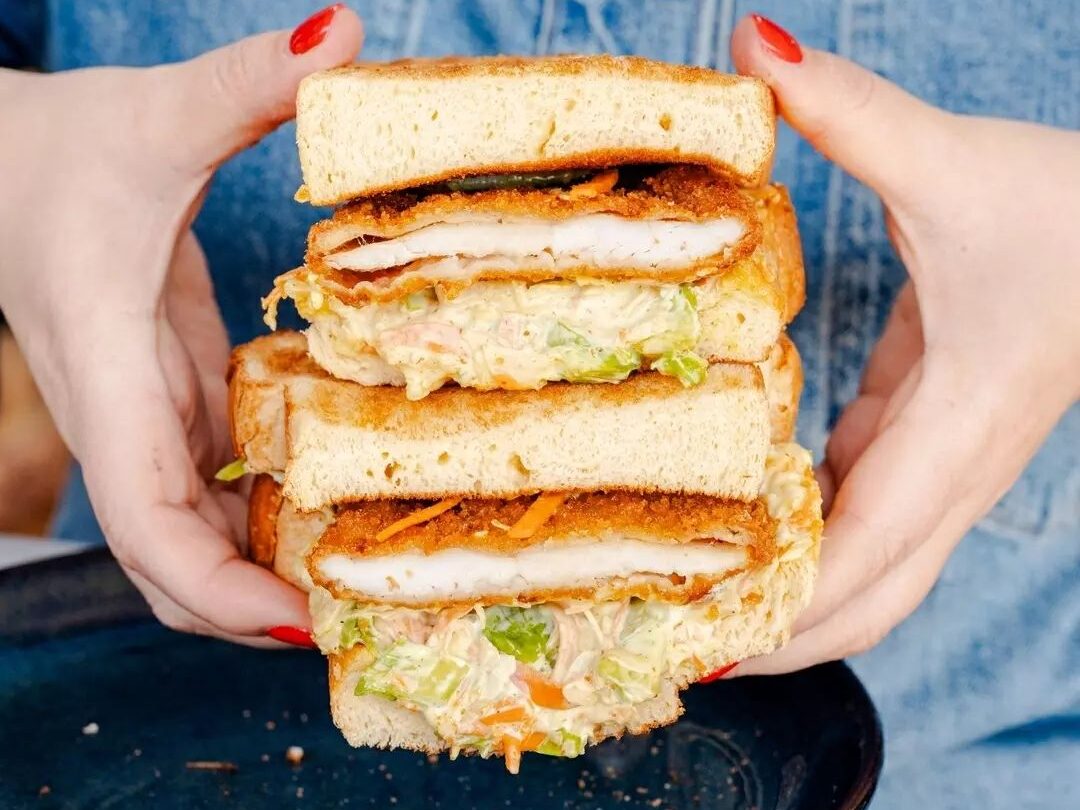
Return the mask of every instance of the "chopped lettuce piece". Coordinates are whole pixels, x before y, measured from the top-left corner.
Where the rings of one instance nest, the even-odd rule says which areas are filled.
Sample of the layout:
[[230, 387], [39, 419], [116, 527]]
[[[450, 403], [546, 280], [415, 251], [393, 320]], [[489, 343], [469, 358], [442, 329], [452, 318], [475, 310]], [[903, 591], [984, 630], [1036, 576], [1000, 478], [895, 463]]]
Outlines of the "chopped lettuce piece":
[[414, 292], [405, 297], [403, 301], [403, 306], [406, 311], [417, 311], [423, 309], [436, 302], [435, 294], [432, 288], [425, 288], [425, 289]]
[[247, 474], [246, 458], [240, 457], [226, 465], [216, 472], [214, 476], [216, 480], [224, 482], [231, 482], [237, 480]]
[[482, 632], [489, 642], [499, 651], [527, 664], [533, 664], [542, 657], [550, 663], [553, 656], [552, 641], [552, 618], [546, 609], [537, 607], [527, 608], [508, 606], [493, 606], [485, 610], [485, 624]]
[[397, 700], [406, 696], [409, 689], [404, 679], [406, 672], [405, 662], [398, 652], [401, 645], [396, 645], [379, 657], [360, 673], [355, 690], [356, 695], [375, 695], [391, 700]]
[[656, 358], [668, 353], [689, 352], [697, 343], [700, 332], [700, 322], [697, 312], [697, 293], [688, 285], [682, 285], [676, 289], [666, 291], [663, 296], [670, 306], [670, 317], [667, 328], [644, 338], [637, 346], [638, 350], [648, 358]]
[[576, 331], [570, 328], [560, 321], [556, 321], [549, 333], [547, 341], [549, 347], [555, 347], [572, 346], [576, 347], [587, 348], [591, 345], [587, 338]]
[[468, 665], [449, 657], [438, 658], [434, 665], [421, 680], [418, 687], [410, 697], [419, 702], [429, 705], [444, 705], [458, 688], [468, 671]]
[[365, 617], [353, 616], [343, 622], [340, 635], [340, 646], [342, 650], [348, 649], [360, 643], [371, 649], [374, 645], [374, 634], [371, 620]]
[[610, 350], [595, 348], [570, 354], [567, 358], [566, 379], [572, 382], [610, 382], [624, 380], [641, 365], [642, 355], [632, 348], [620, 347]]
[[692, 387], [700, 384], [705, 380], [708, 364], [696, 354], [690, 351], [677, 351], [666, 353], [652, 363], [651, 368], [663, 374], [678, 378], [684, 387]]
[[572, 758], [580, 755], [584, 752], [585, 743], [583, 737], [571, 733], [565, 730], [558, 730], [549, 734], [545, 741], [536, 748], [537, 753], [546, 755]]
[[355, 695], [374, 694], [393, 700], [406, 700], [430, 706], [445, 704], [456, 690], [469, 670], [467, 664], [421, 644], [399, 641], [384, 652], [360, 674], [355, 691]]
[[623, 380], [633, 371], [640, 367], [642, 359], [638, 351], [629, 347], [619, 347], [612, 349], [594, 345], [583, 335], [557, 321], [548, 334], [548, 346], [559, 350], [565, 369], [565, 379], [574, 382], [606, 382]]

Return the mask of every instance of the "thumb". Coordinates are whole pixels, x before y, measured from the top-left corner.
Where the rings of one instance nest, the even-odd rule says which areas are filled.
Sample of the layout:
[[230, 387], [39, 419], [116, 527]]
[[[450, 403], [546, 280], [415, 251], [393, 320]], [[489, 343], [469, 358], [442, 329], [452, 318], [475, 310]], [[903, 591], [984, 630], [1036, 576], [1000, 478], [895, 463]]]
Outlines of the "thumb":
[[163, 130], [162, 141], [183, 149], [181, 168], [199, 171], [211, 168], [250, 145], [295, 115], [295, 96], [301, 80], [311, 73], [350, 63], [360, 50], [364, 31], [359, 16], [341, 3], [313, 14], [292, 31], [278, 31], [252, 36], [189, 60], [161, 68], [157, 88], [161, 96], [157, 119]]
[[949, 116], [867, 69], [834, 54], [800, 46], [793, 37], [770, 20], [755, 14], [743, 18], [734, 29], [731, 41], [732, 60], [739, 73], [763, 79], [775, 93], [781, 114], [815, 149], [879, 193], [888, 202], [923, 186], [942, 152], [942, 138]]

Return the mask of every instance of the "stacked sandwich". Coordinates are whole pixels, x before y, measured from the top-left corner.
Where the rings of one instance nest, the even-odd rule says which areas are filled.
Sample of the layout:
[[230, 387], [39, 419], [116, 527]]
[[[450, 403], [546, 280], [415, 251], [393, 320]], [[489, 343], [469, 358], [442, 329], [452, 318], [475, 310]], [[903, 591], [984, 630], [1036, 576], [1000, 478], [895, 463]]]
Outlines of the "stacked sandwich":
[[680, 688], [782, 644], [811, 591], [821, 533], [820, 497], [807, 452], [791, 442], [801, 383], [800, 358], [782, 331], [803, 302], [803, 270], [793, 211], [783, 187], [766, 185], [776, 134], [771, 94], [758, 81], [631, 58], [559, 57], [542, 59], [487, 58], [348, 67], [310, 77], [298, 92], [297, 135], [305, 183], [297, 198], [340, 208], [311, 229], [305, 265], [280, 277], [264, 303], [272, 325], [279, 302], [289, 299], [309, 325], [305, 333], [275, 332], [235, 351], [230, 383], [234, 442], [247, 470], [257, 474], [250, 511], [251, 556], [309, 592], [315, 641], [329, 658], [332, 716], [351, 744], [498, 755], [516, 772], [522, 751], [574, 757], [590, 742], [671, 722], [681, 713]]

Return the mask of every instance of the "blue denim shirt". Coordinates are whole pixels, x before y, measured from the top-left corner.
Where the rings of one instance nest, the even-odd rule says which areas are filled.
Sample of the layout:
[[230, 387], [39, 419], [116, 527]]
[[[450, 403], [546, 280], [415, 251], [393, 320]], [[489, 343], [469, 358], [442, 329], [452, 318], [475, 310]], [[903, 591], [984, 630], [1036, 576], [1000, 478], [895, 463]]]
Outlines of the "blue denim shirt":
[[[887, 769], [875, 807], [1079, 807], [1080, 792], [1080, 410], [1072, 409], [1020, 481], [962, 543], [923, 606], [879, 647], [853, 662], [880, 707], [886, 729]], [[779, 20], [805, 43], [853, 58], [934, 103], [955, 111], [1034, 120], [1070, 128], [1080, 127], [1080, 3], [1055, 0], [955, 0], [839, 0], [801, 4], [769, 0], [590, 0], [353, 0], [366, 25], [365, 58], [375, 60], [415, 55], [584, 52], [626, 53], [728, 69], [727, 43], [734, 21], [752, 9]], [[806, 383], [799, 424], [800, 439], [820, 458], [829, 427], [857, 389], [860, 372], [905, 274], [885, 237], [880, 204], [873, 194], [782, 128], [774, 177], [790, 186], [799, 216], [808, 276], [808, 304], [791, 330], [804, 356]], [[100, 64], [144, 65], [182, 59], [260, 30], [291, 27], [322, 4], [322, 0], [53, 0], [47, 3], [0, 0], [0, 61], [57, 70]], [[263, 331], [259, 302], [274, 275], [300, 262], [306, 229], [318, 213], [291, 201], [300, 179], [290, 125], [222, 167], [195, 226], [207, 254], [231, 338], [242, 342]], [[66, 537], [96, 536], [84, 495], [76, 479], [57, 528]]]

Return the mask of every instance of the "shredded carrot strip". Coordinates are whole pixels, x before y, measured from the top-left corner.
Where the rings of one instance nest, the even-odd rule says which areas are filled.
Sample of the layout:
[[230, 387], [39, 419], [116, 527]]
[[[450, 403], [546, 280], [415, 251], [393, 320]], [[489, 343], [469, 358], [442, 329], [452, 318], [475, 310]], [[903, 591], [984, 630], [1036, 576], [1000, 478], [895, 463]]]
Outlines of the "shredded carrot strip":
[[432, 505], [418, 510], [391, 524], [380, 531], [375, 536], [375, 540], [380, 542], [410, 527], [424, 523], [451, 509], [461, 501], [462, 497], [453, 497], [444, 499]]
[[594, 197], [611, 191], [618, 181], [618, 170], [611, 169], [573, 186], [566, 192], [566, 196], [573, 198], [582, 197]]
[[517, 774], [520, 767], [521, 752], [536, 750], [548, 738], [544, 732], [530, 732], [523, 740], [507, 735], [502, 737], [500, 741], [507, 770], [512, 774]]
[[516, 706], [503, 710], [499, 711], [481, 718], [480, 722], [486, 725], [495, 725], [503, 723], [511, 723], [520, 721], [526, 718], [526, 713], [524, 707], [520, 706]]
[[530, 668], [524, 667], [522, 675], [529, 690], [530, 698], [536, 705], [550, 709], [567, 709], [568, 705], [561, 686], [548, 680]]
[[532, 536], [543, 524], [552, 517], [568, 496], [566, 493], [543, 493], [537, 497], [518, 521], [507, 531], [508, 537], [515, 539], [525, 539]]
[[519, 746], [521, 751], [532, 751], [539, 747], [546, 740], [547, 736], [544, 732], [533, 732], [526, 736]]
[[295, 273], [295, 270], [279, 276], [274, 281], [274, 285], [271, 291], [265, 297], [261, 299], [260, 303], [264, 311], [264, 322], [271, 329], [276, 330], [278, 309], [279, 305], [285, 294], [284, 289], [285, 281]]
[[507, 770], [510, 774], [517, 775], [520, 768], [521, 751], [518, 739], [511, 737], [503, 737], [503, 752], [505, 763]]

